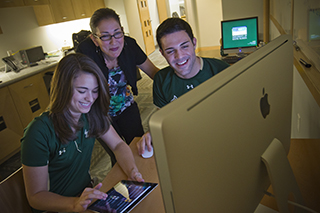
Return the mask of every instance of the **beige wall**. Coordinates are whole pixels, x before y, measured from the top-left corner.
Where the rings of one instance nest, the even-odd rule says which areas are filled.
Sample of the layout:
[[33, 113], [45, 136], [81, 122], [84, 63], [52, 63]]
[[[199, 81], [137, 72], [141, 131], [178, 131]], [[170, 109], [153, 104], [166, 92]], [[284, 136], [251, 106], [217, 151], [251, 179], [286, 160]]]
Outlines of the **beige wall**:
[[259, 39], [263, 41], [263, 0], [244, 0], [240, 1], [230, 0], [222, 0], [222, 9], [223, 19], [226, 20], [241, 18], [249, 17], [258, 16], [258, 20], [259, 24], [258, 23], [259, 35]]
[[222, 9], [221, 0], [211, 0], [204, 4], [200, 1], [197, 1], [198, 17], [199, 33], [198, 37], [199, 43], [199, 47], [201, 47], [220, 46], [221, 30], [220, 24], [222, 19]]
[[198, 41], [197, 46], [198, 48], [202, 47], [206, 47], [219, 46], [220, 44], [220, 22], [222, 19], [222, 15], [221, 0], [207, 0], [201, 1], [185, 0], [186, 14], [187, 20], [191, 26], [194, 32], [194, 34]]
[[145, 50], [145, 47], [142, 33], [141, 28], [139, 14], [138, 8], [136, 0], [123, 0], [127, 17], [128, 24], [130, 33], [130, 37], [131, 36], [136, 39], [137, 43], [139, 44], [141, 48]]
[[123, 26], [125, 34], [126, 33], [130, 33], [127, 21], [127, 17], [125, 8], [123, 0], [105, 0], [105, 4], [107, 8], [108, 7], [114, 9], [116, 12], [120, 17], [121, 25]]
[[187, 19], [190, 25], [192, 26], [194, 33], [198, 40], [198, 47], [205, 47], [220, 46], [221, 30], [220, 22], [223, 20], [241, 18], [253, 16], [258, 16], [259, 22], [259, 33], [262, 40], [263, 33], [263, 1], [249, 0], [242, 1], [228, 0], [205, 0], [199, 1], [189, 0], [185, 0], [186, 11], [187, 15]]

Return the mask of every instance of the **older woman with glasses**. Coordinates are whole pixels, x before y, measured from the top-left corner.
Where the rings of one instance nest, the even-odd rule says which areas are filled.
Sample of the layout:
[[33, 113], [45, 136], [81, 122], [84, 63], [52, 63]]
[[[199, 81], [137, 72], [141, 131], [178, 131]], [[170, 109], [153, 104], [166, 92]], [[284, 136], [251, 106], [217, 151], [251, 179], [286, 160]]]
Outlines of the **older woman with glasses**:
[[[76, 51], [85, 54], [94, 60], [103, 72], [108, 81], [110, 94], [111, 97], [109, 114], [112, 119], [112, 124], [120, 136], [129, 144], [134, 137], [141, 137], [144, 133], [141, 121], [139, 110], [133, 96], [138, 94], [137, 83], [137, 67], [147, 74], [152, 80], [158, 69], [149, 59], [133, 38], [124, 35], [123, 28], [121, 25], [119, 15], [113, 10], [109, 8], [102, 8], [95, 11], [90, 20], [91, 36], [80, 43]], [[113, 154], [105, 145], [104, 147], [111, 156], [112, 164], [116, 162]]]

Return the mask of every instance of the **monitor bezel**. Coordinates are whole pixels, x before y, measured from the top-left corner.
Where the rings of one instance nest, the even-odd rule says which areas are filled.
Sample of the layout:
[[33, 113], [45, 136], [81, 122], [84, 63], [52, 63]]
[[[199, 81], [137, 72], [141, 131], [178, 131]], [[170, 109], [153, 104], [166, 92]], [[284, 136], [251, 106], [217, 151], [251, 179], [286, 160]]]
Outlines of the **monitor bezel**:
[[[224, 20], [221, 21], [221, 48], [224, 52], [225, 54], [236, 53], [250, 53], [255, 51], [256, 50], [259, 43], [259, 33], [258, 22], [258, 18], [257, 16], [253, 16], [253, 17], [240, 18], [236, 19]], [[255, 20], [256, 24], [256, 34], [257, 44], [255, 45], [244, 46], [232, 47], [225, 47], [224, 38], [225, 37], [224, 30], [224, 24], [226, 23], [233, 22], [237, 22], [247, 20], [251, 19], [249, 20]]]

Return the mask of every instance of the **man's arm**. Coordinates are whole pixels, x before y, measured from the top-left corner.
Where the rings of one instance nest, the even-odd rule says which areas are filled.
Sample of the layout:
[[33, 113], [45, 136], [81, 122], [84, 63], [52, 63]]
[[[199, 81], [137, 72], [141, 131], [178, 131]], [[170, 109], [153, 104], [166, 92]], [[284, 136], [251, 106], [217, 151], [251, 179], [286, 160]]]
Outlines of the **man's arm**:
[[149, 59], [148, 57], [143, 64], [139, 65], [137, 66], [144, 72], [152, 79], [154, 79], [154, 75], [159, 71], [159, 67], [158, 69]]

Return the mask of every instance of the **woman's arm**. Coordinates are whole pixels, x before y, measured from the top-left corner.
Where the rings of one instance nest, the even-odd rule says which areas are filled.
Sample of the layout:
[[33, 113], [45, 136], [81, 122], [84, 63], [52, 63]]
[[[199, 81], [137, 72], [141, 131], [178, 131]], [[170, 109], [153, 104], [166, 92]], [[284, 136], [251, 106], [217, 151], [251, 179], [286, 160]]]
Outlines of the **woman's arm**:
[[148, 57], [145, 61], [145, 62], [140, 65], [137, 66], [144, 72], [152, 79], [153, 79], [155, 74], [159, 71], [159, 67], [158, 69], [149, 59]]
[[106, 199], [107, 195], [104, 193], [99, 191], [102, 185], [101, 183], [94, 188], [86, 188], [83, 192], [80, 197], [67, 197], [56, 194], [48, 191], [48, 166], [36, 167], [31, 167], [23, 165], [23, 171], [26, 193], [29, 203], [33, 208], [40, 210], [52, 211], [59, 212], [80, 212], [86, 210], [92, 199]]
[[120, 138], [112, 126], [111, 125], [109, 129], [106, 133], [100, 137], [109, 147], [114, 153], [118, 162], [120, 166], [129, 178], [136, 181], [143, 182], [142, 176], [138, 170], [136, 166], [134, 158], [131, 150], [127, 144]]

